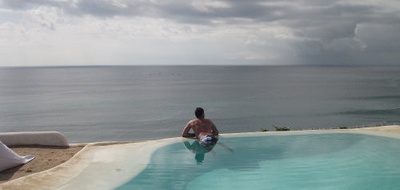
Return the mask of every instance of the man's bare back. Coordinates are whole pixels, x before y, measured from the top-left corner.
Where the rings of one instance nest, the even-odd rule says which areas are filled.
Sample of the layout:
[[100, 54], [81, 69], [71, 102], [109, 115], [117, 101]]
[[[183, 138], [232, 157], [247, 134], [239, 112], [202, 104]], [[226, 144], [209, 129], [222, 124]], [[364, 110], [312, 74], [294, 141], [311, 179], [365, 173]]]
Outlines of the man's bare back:
[[[187, 125], [185, 127], [182, 133], [182, 137], [192, 137], [199, 138], [199, 139], [203, 136], [210, 135], [217, 136], [219, 133], [217, 129], [210, 119], [194, 119], [190, 121], [189, 121]], [[190, 129], [192, 129], [194, 133], [194, 134], [189, 133]]]
[[[184, 128], [182, 132], [182, 137], [194, 137], [200, 139], [204, 136], [211, 135], [216, 136], [220, 133], [212, 121], [204, 118], [204, 110], [201, 108], [196, 108], [196, 109], [195, 113], [197, 118], [195, 119], [190, 120]], [[192, 129], [194, 133], [190, 133], [188, 132]]]
[[[200, 144], [206, 147], [206, 149], [210, 151], [213, 148], [209, 146], [212, 145], [218, 144], [225, 148], [233, 153], [233, 150], [229, 147], [222, 143], [218, 142], [218, 138], [219, 132], [218, 130], [212, 121], [204, 118], [205, 116], [204, 111], [201, 107], [197, 107], [195, 111], [196, 119], [193, 119], [188, 122], [184, 128], [181, 135], [183, 137], [199, 138]], [[189, 133], [190, 130], [193, 130], [194, 133]]]

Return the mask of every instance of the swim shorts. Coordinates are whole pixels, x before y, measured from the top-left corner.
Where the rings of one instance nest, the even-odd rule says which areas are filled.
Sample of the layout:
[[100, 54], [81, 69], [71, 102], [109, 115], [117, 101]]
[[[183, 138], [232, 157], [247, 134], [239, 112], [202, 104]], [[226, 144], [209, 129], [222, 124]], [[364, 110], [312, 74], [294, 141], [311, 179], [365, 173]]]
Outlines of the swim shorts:
[[215, 136], [211, 135], [207, 135], [200, 138], [200, 143], [203, 144], [209, 145], [212, 144], [216, 144], [218, 140], [219, 139]]

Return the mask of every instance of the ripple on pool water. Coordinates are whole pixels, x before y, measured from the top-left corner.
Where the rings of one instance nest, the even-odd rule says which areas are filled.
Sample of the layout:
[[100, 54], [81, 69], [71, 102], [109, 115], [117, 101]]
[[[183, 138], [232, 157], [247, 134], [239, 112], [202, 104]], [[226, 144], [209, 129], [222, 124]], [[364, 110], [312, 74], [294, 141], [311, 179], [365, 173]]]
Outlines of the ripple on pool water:
[[156, 151], [153, 155], [148, 167], [133, 179], [118, 189], [126, 189], [134, 188], [143, 189], [238, 189], [242, 188], [249, 189], [374, 189], [397, 189], [400, 185], [400, 163], [397, 159], [400, 155], [400, 141], [396, 139], [356, 134], [310, 134], [308, 135], [297, 135], [221, 138], [220, 142], [233, 149], [233, 153], [221, 146], [217, 145], [210, 152], [204, 153], [204, 159], [201, 163], [195, 159], [196, 155], [181, 143], [177, 143], [166, 146]]

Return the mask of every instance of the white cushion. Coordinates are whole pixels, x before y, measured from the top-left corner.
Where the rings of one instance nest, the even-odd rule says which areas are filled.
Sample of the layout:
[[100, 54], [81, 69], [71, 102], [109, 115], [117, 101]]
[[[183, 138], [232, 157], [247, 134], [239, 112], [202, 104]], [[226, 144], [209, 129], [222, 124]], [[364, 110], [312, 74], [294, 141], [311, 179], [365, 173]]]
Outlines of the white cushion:
[[20, 156], [10, 149], [4, 144], [0, 140], [0, 171], [2, 171], [19, 165], [28, 163], [28, 162], [33, 160], [35, 157], [31, 155], [25, 156]]
[[60, 133], [56, 131], [41, 131], [39, 132], [12, 132], [0, 133], [0, 139], [5, 145], [9, 146], [30, 145], [34, 145], [55, 146], [59, 146], [68, 147], [69, 145], [65, 137]]

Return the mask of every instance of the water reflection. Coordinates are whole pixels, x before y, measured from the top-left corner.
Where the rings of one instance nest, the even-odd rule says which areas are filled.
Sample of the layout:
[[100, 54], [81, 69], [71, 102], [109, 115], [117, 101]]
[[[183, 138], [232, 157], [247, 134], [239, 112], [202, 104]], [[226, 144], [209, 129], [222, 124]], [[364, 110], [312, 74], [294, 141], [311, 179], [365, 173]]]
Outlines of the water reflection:
[[204, 158], [206, 153], [212, 152], [213, 155], [215, 155], [215, 151], [213, 151], [213, 147], [214, 148], [216, 144], [202, 145], [196, 140], [194, 140], [193, 143], [191, 143], [188, 141], [183, 141], [184, 146], [193, 153], [195, 154], [195, 160], [199, 163], [203, 162]]
[[183, 139], [185, 140], [182, 141], [185, 147], [193, 153], [195, 154], [195, 159], [197, 162], [198, 163], [202, 163], [204, 160], [206, 152], [207, 153], [211, 152], [211, 153], [214, 157], [216, 154], [216, 152], [212, 149], [217, 145], [223, 147], [233, 153], [233, 149], [221, 142], [212, 143], [208, 144], [201, 143], [197, 140], [195, 140], [191, 143], [187, 140]]
[[[390, 168], [398, 169], [400, 164], [396, 159], [400, 153], [398, 143], [392, 144], [388, 142], [390, 139], [351, 134], [320, 134], [316, 135], [294, 135], [226, 138], [220, 139], [217, 144], [205, 146], [195, 139], [185, 139], [181, 142], [171, 144], [159, 149], [154, 152], [148, 165], [143, 171], [130, 181], [118, 188], [119, 190], [138, 189], [188, 189], [189, 186], [194, 188], [207, 189], [193, 184], [204, 184], [215, 179], [215, 176], [229, 176], [220, 181], [213, 181], [221, 187], [228, 184], [218, 184], [223, 181], [231, 183], [237, 185], [237, 181], [231, 179], [254, 179], [252, 183], [246, 185], [265, 185], [266, 181], [275, 184], [287, 184], [288, 178], [295, 184], [320, 187], [324, 185], [338, 184], [330, 181], [322, 181], [325, 179], [342, 180], [342, 174], [352, 173], [356, 170], [359, 175], [372, 174], [374, 178], [376, 173], [391, 172], [386, 166], [390, 163]], [[389, 178], [387, 174], [382, 174], [382, 178], [387, 178], [391, 180], [399, 180], [397, 176]], [[314, 178], [320, 178], [321, 185], [315, 184]], [[378, 162], [381, 158], [386, 158], [385, 162]], [[307, 177], [308, 181], [303, 178], [305, 173]], [[386, 151], [377, 154], [378, 150]], [[334, 178], [337, 173], [339, 178]], [[361, 159], [363, 164], [359, 164]], [[372, 169], [371, 165], [376, 167]], [[332, 172], [336, 174], [331, 176]]]

